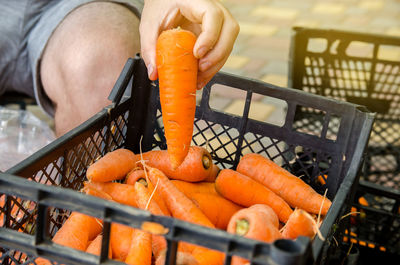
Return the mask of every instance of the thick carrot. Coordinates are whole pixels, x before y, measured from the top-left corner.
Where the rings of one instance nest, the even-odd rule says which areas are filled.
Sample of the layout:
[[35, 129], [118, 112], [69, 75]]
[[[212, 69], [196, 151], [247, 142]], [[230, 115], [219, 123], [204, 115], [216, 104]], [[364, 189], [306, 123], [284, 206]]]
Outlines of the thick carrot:
[[[277, 219], [276, 213], [272, 209], [268, 210], [262, 208], [271, 208], [264, 204], [257, 204], [248, 208], [244, 208], [233, 215], [228, 225], [227, 232], [234, 234], [240, 235], [245, 237], [270, 243], [277, 239], [282, 238], [282, 236], [278, 229], [272, 220]], [[232, 258], [232, 264], [236, 265], [243, 264], [247, 264], [249, 261], [241, 257], [236, 256]]]
[[[230, 233], [244, 236], [250, 238], [267, 242], [269, 243], [277, 239], [282, 238], [282, 236], [275, 224], [271, 221], [272, 217], [269, 217], [266, 211], [263, 211], [258, 208], [254, 207], [249, 207], [240, 210], [233, 215], [228, 225], [227, 231]], [[276, 215], [274, 211], [270, 211], [269, 214]], [[262, 207], [268, 207], [270, 206], [264, 205]]]
[[224, 263], [224, 259], [225, 257], [224, 253], [214, 250], [203, 247], [196, 246], [192, 252], [193, 257], [195, 258], [199, 265], [221, 265]]
[[85, 251], [90, 241], [94, 239], [102, 230], [102, 222], [96, 218], [77, 212], [72, 212], [71, 214], [61, 227], [56, 233], [52, 239], [54, 243], [80, 250]]
[[122, 204], [129, 205], [135, 207], [137, 207], [136, 203], [135, 192], [134, 187], [131, 185], [121, 183], [113, 182], [106, 182], [108, 183], [90, 181], [86, 181], [85, 183], [84, 181], [84, 189], [93, 189], [107, 194], [111, 196], [112, 200], [118, 202]]
[[198, 68], [198, 60], [193, 53], [193, 49], [197, 38], [192, 32], [179, 29], [170, 29], [162, 32], [158, 38], [156, 45], [156, 62], [158, 74], [160, 93], [160, 99], [165, 135], [172, 168], [176, 168], [181, 164], [188, 153], [192, 138], [196, 104], [196, 92]]
[[102, 182], [106, 182], [114, 180], [118, 180], [124, 178], [128, 172], [132, 170], [135, 166], [136, 160], [135, 154], [131, 151], [127, 149], [118, 149], [108, 153], [95, 162], [89, 166], [86, 173], [88, 180]]
[[266, 218], [268, 218], [271, 223], [277, 228], [280, 229], [280, 226], [281, 224], [277, 215], [273, 209], [269, 206], [265, 204], [255, 204], [251, 206], [250, 207], [250, 208], [258, 211], [264, 212]]
[[129, 252], [130, 246], [132, 239], [134, 231], [134, 228], [124, 225], [117, 223], [112, 223], [111, 225], [110, 236], [110, 241], [112, 252], [112, 258], [121, 261], [125, 261], [126, 258]]
[[267, 158], [255, 153], [247, 154], [242, 157], [237, 167], [237, 171], [248, 176], [261, 183], [273, 191], [285, 200], [292, 208], [302, 208], [308, 212], [317, 214], [321, 211], [321, 215], [326, 215], [331, 205], [331, 201], [319, 194], [310, 186], [300, 179]]
[[315, 221], [312, 216], [305, 211], [297, 207], [289, 218], [282, 230], [282, 234], [284, 238], [295, 239], [299, 236], [305, 236], [313, 239], [316, 233], [317, 229], [317, 225]]
[[190, 147], [186, 156], [180, 165], [175, 169], [169, 160], [169, 155], [168, 151], [164, 150], [152, 150], [136, 156], [139, 161], [142, 156], [144, 162], [147, 166], [154, 167], [159, 169], [171, 179], [176, 179], [183, 180], [191, 182], [196, 182], [201, 181], [209, 177], [213, 170], [212, 165], [213, 165], [211, 156], [209, 152], [204, 148], [199, 146], [190, 146]]
[[238, 211], [243, 208], [229, 200], [226, 199], [220, 195], [216, 194], [198, 193], [192, 193], [189, 197], [203, 212], [210, 220], [215, 226], [217, 228], [224, 230], [226, 230], [228, 224], [231, 217]]
[[[195, 258], [190, 253], [186, 252], [177, 251], [176, 260], [176, 265], [199, 265], [199, 264]], [[164, 265], [166, 261], [166, 252], [164, 252], [158, 256], [155, 261], [155, 265]]]
[[135, 229], [132, 238], [129, 251], [124, 263], [135, 265], [139, 264], [144, 265], [151, 265], [152, 259], [152, 237], [150, 233], [143, 231], [139, 229]]
[[[103, 236], [104, 235], [100, 234], [92, 241], [91, 241], [86, 250], [86, 252], [91, 254], [99, 256], [101, 252], [101, 247]], [[108, 256], [111, 260], [112, 256], [112, 253], [111, 244], [109, 244], [109, 251]]]
[[218, 195], [218, 194], [215, 188], [215, 183], [211, 182], [195, 182], [195, 183], [179, 180], [171, 180], [172, 183], [182, 192], [187, 196], [190, 198], [191, 194], [198, 193], [204, 193]]
[[265, 186], [249, 177], [231, 169], [222, 169], [217, 178], [215, 184], [216, 190], [224, 197], [242, 206], [249, 207], [255, 204], [267, 204], [274, 210], [282, 222], [286, 222], [293, 211], [287, 203], [282, 198]]
[[221, 169], [216, 164], [212, 164], [212, 168], [209, 176], [205, 179], [202, 181], [209, 182], [215, 182], [215, 180]]
[[189, 222], [208, 227], [215, 228], [215, 227], [212, 223], [198, 207], [186, 196], [177, 188], [174, 185], [163, 172], [155, 168], [149, 168], [149, 173], [148, 175], [150, 180], [153, 184], [158, 182], [158, 189], [162, 198], [163, 198], [173, 217]]

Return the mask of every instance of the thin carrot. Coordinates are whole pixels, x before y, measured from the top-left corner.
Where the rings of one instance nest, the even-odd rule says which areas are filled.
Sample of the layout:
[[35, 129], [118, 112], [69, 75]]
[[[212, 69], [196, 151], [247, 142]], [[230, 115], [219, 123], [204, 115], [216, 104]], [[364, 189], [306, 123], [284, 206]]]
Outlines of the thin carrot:
[[157, 182], [154, 186], [153, 183], [150, 181], [147, 182], [147, 187], [150, 194], [152, 194], [154, 200], [158, 205], [165, 216], [171, 216], [171, 214], [165, 202], [162, 198], [158, 190], [158, 186], [156, 189]]
[[285, 200], [292, 208], [302, 208], [308, 212], [317, 214], [321, 211], [321, 215], [326, 215], [331, 205], [331, 201], [319, 194], [310, 186], [300, 179], [267, 158], [255, 153], [251, 153], [243, 156], [240, 161], [237, 167], [237, 171], [248, 176], [261, 183], [273, 191]]
[[316, 223], [312, 216], [305, 211], [297, 207], [289, 218], [282, 230], [282, 234], [284, 238], [295, 239], [299, 236], [305, 236], [313, 239], [316, 234], [318, 228]]
[[145, 181], [146, 179], [145, 171], [143, 169], [139, 168], [136, 168], [132, 170], [127, 174], [125, 181], [125, 185], [126, 184], [134, 185], [136, 181]]
[[135, 200], [136, 200], [134, 187], [131, 185], [121, 183], [113, 182], [106, 182], [108, 183], [90, 181], [86, 181], [85, 183], [84, 181], [84, 189], [93, 189], [107, 194], [111, 196], [112, 200], [118, 202], [122, 204], [129, 205], [135, 207], [137, 207]]
[[147, 166], [154, 167], [159, 169], [171, 179], [176, 179], [183, 180], [191, 182], [196, 182], [201, 181], [209, 177], [213, 170], [212, 165], [213, 165], [211, 156], [209, 152], [204, 148], [199, 146], [190, 146], [187, 154], [181, 164], [175, 169], [169, 160], [169, 150], [152, 150], [136, 156], [138, 160], [142, 157], [144, 161]]
[[172, 168], [176, 168], [181, 164], [188, 153], [192, 138], [196, 104], [196, 93], [198, 66], [198, 60], [193, 53], [193, 49], [197, 38], [192, 32], [180, 29], [170, 29], [162, 32], [158, 38], [156, 45], [156, 60], [159, 82], [161, 107], [166, 139]]
[[215, 226], [217, 228], [224, 230], [226, 230], [228, 224], [231, 217], [238, 211], [243, 208], [229, 200], [225, 199], [225, 198], [218, 194], [197, 193], [193, 193], [189, 197], [203, 212], [210, 220]]
[[215, 228], [215, 227], [212, 223], [196, 205], [186, 196], [174, 186], [171, 181], [167, 178], [163, 172], [155, 168], [149, 168], [149, 179], [153, 184], [159, 182], [158, 187], [161, 196], [165, 202], [171, 213], [173, 217], [180, 219], [203, 226]]
[[[99, 256], [101, 252], [101, 247], [103, 236], [101, 233], [92, 241], [91, 241], [86, 250], [86, 252], [91, 254]], [[109, 251], [108, 256], [111, 260], [112, 257], [112, 253], [111, 244], [109, 244]]]
[[286, 222], [293, 211], [283, 198], [282, 198], [262, 184], [239, 172], [229, 169], [222, 169], [217, 178], [215, 184], [216, 190], [224, 197], [242, 206], [249, 207], [255, 204], [267, 204], [274, 210], [282, 222]]
[[195, 182], [195, 183], [179, 180], [171, 180], [172, 183], [182, 192], [187, 196], [190, 198], [191, 194], [198, 193], [202, 193], [213, 194], [217, 195], [218, 194], [215, 188], [215, 183], [211, 182]]
[[130, 150], [121, 148], [108, 153], [95, 162], [89, 166], [86, 173], [88, 180], [102, 182], [106, 182], [114, 180], [118, 180], [124, 178], [128, 172], [132, 170], [135, 166], [136, 158], [134, 153]]
[[139, 229], [135, 229], [132, 238], [129, 251], [124, 263], [135, 265], [139, 264], [144, 265], [151, 265], [152, 259], [152, 237], [150, 233], [143, 231]]
[[209, 182], [215, 182], [215, 180], [221, 169], [220, 169], [218, 165], [214, 164], [212, 164], [212, 168], [209, 176], [205, 179], [202, 181]]

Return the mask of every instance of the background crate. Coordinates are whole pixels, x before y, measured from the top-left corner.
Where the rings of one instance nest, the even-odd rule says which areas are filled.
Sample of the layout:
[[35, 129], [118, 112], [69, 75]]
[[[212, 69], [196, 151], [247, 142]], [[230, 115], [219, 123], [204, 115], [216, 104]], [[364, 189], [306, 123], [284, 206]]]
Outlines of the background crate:
[[[366, 242], [370, 246], [361, 252], [365, 254], [370, 249], [385, 249], [385, 253], [400, 253], [399, 241], [400, 237], [399, 225], [400, 221], [399, 211], [400, 165], [400, 38], [388, 36], [333, 30], [294, 28], [291, 45], [289, 87], [324, 96], [355, 103], [366, 106], [370, 111], [377, 112], [367, 148], [361, 175], [362, 180], [368, 181], [360, 185], [357, 196], [364, 193], [370, 206], [366, 209], [358, 204], [358, 196], [351, 205], [357, 209], [363, 208], [363, 214], [352, 218], [353, 222], [342, 222], [346, 228], [341, 231], [351, 231], [354, 243], [361, 242], [360, 249]], [[314, 112], [303, 108], [298, 117], [299, 121], [304, 114], [310, 120], [322, 118]], [[306, 121], [298, 125], [309, 130], [314, 130]]]
[[[3, 219], [0, 236], [1, 258], [4, 264], [29, 262], [31, 256], [40, 255], [65, 263], [82, 264], [97, 264], [107, 256], [107, 248], [103, 248], [100, 260], [77, 251], [69, 250], [51, 244], [50, 239], [61, 225], [70, 211], [79, 211], [105, 220], [104, 237], [108, 239], [110, 222], [118, 222], [138, 228], [144, 220], [162, 223], [169, 231], [165, 236], [168, 241], [168, 260], [173, 264], [177, 241], [182, 240], [220, 250], [227, 255], [226, 264], [230, 264], [231, 255], [239, 255], [251, 260], [253, 264], [298, 264], [323, 263], [333, 241], [334, 225], [339, 222], [346, 201], [350, 200], [364, 148], [368, 139], [374, 115], [359, 106], [291, 89], [285, 89], [261, 82], [219, 72], [202, 91], [196, 111], [195, 126], [192, 144], [207, 147], [217, 165], [223, 168], [235, 168], [243, 153], [254, 152], [266, 156], [306, 181], [322, 194], [328, 188], [327, 197], [334, 201], [320, 229], [326, 240], [314, 239], [312, 243], [306, 238], [295, 240], [278, 240], [271, 244], [254, 241], [170, 218], [158, 216], [127, 206], [101, 200], [75, 192], [82, 187], [87, 167], [94, 161], [108, 152], [122, 147], [130, 149], [136, 153], [153, 149], [164, 149], [166, 145], [164, 137], [157, 84], [149, 82], [143, 61], [138, 58], [128, 61], [110, 96], [113, 103], [86, 122], [1, 175], [0, 182], [0, 192], [3, 203], [0, 207], [0, 215]], [[283, 124], [279, 126], [249, 118], [254, 95], [286, 101], [287, 109]], [[210, 108], [210, 92], [221, 85], [245, 93], [245, 102], [242, 115], [232, 115]], [[294, 123], [296, 114], [300, 106], [314, 109], [324, 114], [323, 122], [315, 125], [320, 127], [322, 133], [316, 134], [298, 130]], [[131, 97], [122, 96], [132, 77]], [[326, 183], [317, 182], [318, 175], [326, 176]], [[335, 137], [326, 133], [329, 127], [334, 127]]]
[[[320, 95], [354, 103], [366, 106], [371, 112], [376, 112], [376, 116], [368, 146], [363, 177], [367, 180], [396, 189], [400, 189], [400, 59], [400, 38], [380, 35], [331, 30], [300, 28], [294, 28], [291, 46], [289, 81], [289, 87]], [[308, 124], [301, 125], [313, 130]]]

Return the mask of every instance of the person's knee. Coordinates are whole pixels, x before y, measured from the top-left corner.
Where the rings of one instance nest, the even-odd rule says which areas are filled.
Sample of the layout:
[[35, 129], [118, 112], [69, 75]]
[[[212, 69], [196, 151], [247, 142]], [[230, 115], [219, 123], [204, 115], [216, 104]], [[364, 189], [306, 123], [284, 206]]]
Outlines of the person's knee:
[[48, 44], [43, 57], [41, 71], [42, 82], [47, 95], [57, 104], [70, 104], [74, 108], [85, 100], [90, 101], [85, 104], [93, 104], [93, 109], [99, 110], [99, 105], [107, 104], [107, 97], [127, 59], [135, 55], [139, 50], [138, 18], [125, 7], [108, 3], [108, 5], [113, 5], [114, 9], [106, 10], [107, 4], [96, 3], [84, 6], [71, 13], [57, 29]]

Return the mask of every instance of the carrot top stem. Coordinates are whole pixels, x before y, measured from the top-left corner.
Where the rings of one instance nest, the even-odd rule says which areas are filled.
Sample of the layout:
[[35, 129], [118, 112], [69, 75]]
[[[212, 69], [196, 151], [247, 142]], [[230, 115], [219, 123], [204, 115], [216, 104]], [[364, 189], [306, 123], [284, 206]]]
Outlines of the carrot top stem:
[[242, 236], [246, 235], [248, 231], [250, 226], [249, 222], [245, 219], [238, 219], [236, 222], [236, 231], [235, 231], [237, 235], [241, 235]]

